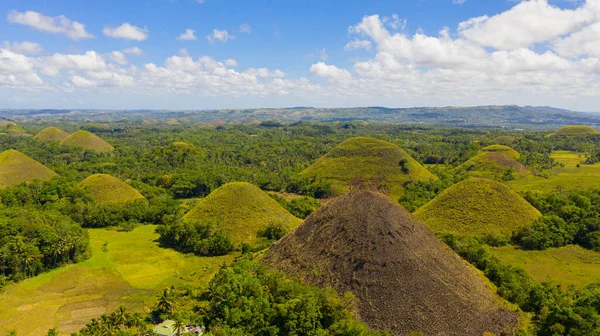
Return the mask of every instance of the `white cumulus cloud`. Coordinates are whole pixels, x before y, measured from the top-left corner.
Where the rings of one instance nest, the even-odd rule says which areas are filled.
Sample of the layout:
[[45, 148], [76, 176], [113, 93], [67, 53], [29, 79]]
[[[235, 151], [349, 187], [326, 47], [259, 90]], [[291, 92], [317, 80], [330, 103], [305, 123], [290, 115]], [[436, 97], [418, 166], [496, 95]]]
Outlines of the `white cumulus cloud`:
[[177, 40], [197, 40], [197, 38], [195, 35], [195, 30], [191, 29], [186, 29], [184, 33], [180, 34], [177, 38]]
[[4, 49], [12, 51], [16, 53], [32, 55], [39, 54], [43, 52], [43, 47], [39, 44], [27, 41], [21, 42], [16, 42], [4, 41], [3, 45]]
[[229, 34], [227, 30], [222, 30], [214, 29], [212, 34], [207, 36], [208, 41], [212, 43], [215, 41], [219, 41], [220, 42], [225, 43], [230, 39], [234, 38], [235, 37], [230, 34]]
[[129, 40], [133, 40], [142, 41], [148, 39], [148, 30], [132, 25], [128, 23], [125, 23], [119, 26], [105, 26], [103, 30], [103, 35], [113, 38], [117, 38]]
[[41, 31], [57, 34], [63, 34], [73, 40], [78, 40], [92, 38], [95, 36], [86, 31], [85, 26], [77, 21], [73, 21], [63, 15], [56, 17], [52, 17], [46, 16], [38, 12], [32, 11], [21, 12], [15, 11], [11, 11], [8, 15], [7, 19], [10, 23], [26, 25]]

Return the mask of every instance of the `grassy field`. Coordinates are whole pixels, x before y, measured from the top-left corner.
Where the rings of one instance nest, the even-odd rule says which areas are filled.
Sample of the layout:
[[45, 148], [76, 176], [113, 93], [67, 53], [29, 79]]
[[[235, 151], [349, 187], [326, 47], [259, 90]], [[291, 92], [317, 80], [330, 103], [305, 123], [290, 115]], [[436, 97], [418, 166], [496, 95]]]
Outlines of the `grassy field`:
[[556, 151], [551, 155], [557, 161], [564, 164], [564, 167], [557, 167], [552, 170], [549, 178], [539, 177], [531, 175], [508, 182], [509, 186], [515, 190], [520, 192], [529, 191], [537, 191], [547, 193], [555, 191], [582, 190], [592, 188], [600, 188], [600, 164], [587, 165], [581, 164], [579, 168], [577, 166], [581, 161], [585, 160], [585, 156], [578, 153], [565, 151]]
[[154, 304], [157, 293], [167, 286], [190, 284], [199, 285], [207, 283], [223, 262], [231, 262], [234, 256], [212, 257], [200, 257], [182, 254], [172, 250], [160, 248], [155, 241], [158, 237], [154, 225], [145, 225], [127, 233], [100, 229], [89, 230], [93, 257], [82, 263], [68, 266], [41, 275], [8, 288], [0, 296], [0, 334], [7, 330], [15, 329], [19, 336], [35, 336], [44, 335], [49, 328], [56, 327], [64, 335], [78, 330], [91, 319], [111, 311], [120, 305], [124, 305], [135, 311], [146, 311]]
[[46, 128], [38, 133], [34, 138], [37, 140], [42, 141], [54, 141], [59, 142], [65, 139], [69, 136], [69, 134], [58, 128], [54, 127], [51, 126]]
[[600, 281], [600, 253], [588, 250], [576, 245], [565, 246], [565, 247], [549, 249], [544, 251], [526, 251], [518, 249], [512, 246], [508, 246], [499, 248], [492, 248], [491, 251], [504, 263], [523, 268], [539, 281], [550, 279], [556, 283], [566, 286], [573, 285], [577, 287], [583, 287], [586, 285]]
[[593, 128], [589, 126], [577, 125], [572, 125], [568, 126], [565, 126], [553, 133], [548, 135], [549, 136], [583, 136], [593, 134], [597, 134], [598, 132]]

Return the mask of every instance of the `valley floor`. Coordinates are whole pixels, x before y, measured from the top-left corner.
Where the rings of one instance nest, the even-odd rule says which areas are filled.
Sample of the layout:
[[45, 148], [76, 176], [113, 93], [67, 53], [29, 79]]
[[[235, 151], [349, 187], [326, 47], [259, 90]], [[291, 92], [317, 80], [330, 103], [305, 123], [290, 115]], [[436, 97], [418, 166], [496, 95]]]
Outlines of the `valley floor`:
[[182, 254], [173, 250], [160, 248], [156, 240], [158, 236], [153, 225], [143, 225], [130, 232], [122, 232], [99, 229], [90, 229], [91, 258], [81, 263], [64, 267], [38, 276], [7, 288], [4, 292], [0, 293], [0, 332], [16, 329], [18, 336], [34, 336], [45, 335], [48, 329], [56, 327], [62, 335], [77, 331], [93, 318], [97, 318], [105, 312], [110, 312], [120, 305], [124, 305], [133, 311], [147, 312], [156, 300], [156, 296], [164, 287], [189, 284], [199, 285], [207, 283], [223, 262], [231, 262], [236, 255], [217, 257], [200, 257]]

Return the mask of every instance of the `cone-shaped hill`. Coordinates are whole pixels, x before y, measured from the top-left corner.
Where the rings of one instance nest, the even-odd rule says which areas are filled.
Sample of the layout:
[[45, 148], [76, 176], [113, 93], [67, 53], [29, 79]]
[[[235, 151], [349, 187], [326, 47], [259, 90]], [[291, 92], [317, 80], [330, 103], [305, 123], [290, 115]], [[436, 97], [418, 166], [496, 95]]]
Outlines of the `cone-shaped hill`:
[[26, 133], [25, 129], [22, 128], [22, 127], [15, 123], [9, 122], [3, 122], [0, 126], [0, 132], [13, 133], [13, 134], [20, 133], [18, 134], [25, 133]]
[[290, 230], [297, 226], [302, 221], [288, 212], [266, 193], [259, 188], [249, 183], [235, 182], [222, 186], [203, 199], [199, 201], [197, 205], [184, 216], [184, 220], [214, 224], [228, 235], [236, 246], [241, 243], [251, 243], [255, 241], [259, 232], [270, 225], [281, 225]]
[[372, 328], [380, 330], [388, 330], [394, 335], [404, 335], [417, 331], [427, 335], [462, 336], [481, 336], [485, 331], [499, 334], [501, 330], [513, 331], [519, 321], [515, 314], [502, 308], [499, 299], [473, 267], [469, 265], [435, 237], [431, 231], [404, 209], [392, 200], [380, 194], [369, 191], [356, 191], [332, 200], [311, 216], [295, 230], [276, 243], [266, 254], [264, 262], [274, 269], [321, 287], [331, 287], [341, 294], [351, 291], [357, 298], [359, 318]]
[[469, 176], [499, 179], [508, 171], [512, 169], [513, 175], [520, 176], [530, 174], [530, 170], [517, 161], [513, 158], [506, 155], [501, 152], [484, 152], [475, 156], [464, 163], [457, 168], [459, 170], [464, 170]]
[[79, 184], [80, 187], [90, 191], [92, 196], [97, 203], [102, 204], [113, 204], [126, 203], [141, 199], [145, 199], [145, 197], [134, 188], [128, 184], [113, 176], [104, 174], [96, 174], [88, 177]]
[[554, 132], [548, 136], [581, 136], [598, 134], [598, 131], [593, 128], [589, 126], [575, 125], [571, 125], [569, 126], [565, 126]]
[[57, 174], [39, 162], [16, 150], [8, 150], [0, 153], [0, 189], [25, 182], [29, 182], [37, 179], [45, 181], [49, 180]]
[[111, 145], [106, 142], [101, 138], [87, 131], [79, 130], [66, 138], [60, 143], [64, 145], [72, 147], [81, 147], [86, 150], [90, 150], [98, 152], [109, 152], [115, 149]]
[[481, 153], [482, 152], [501, 153], [508, 157], [516, 160], [520, 158], [520, 154], [515, 150], [512, 148], [508, 146], [502, 145], [490, 145], [492, 146], [488, 146], [481, 149]]
[[58, 128], [52, 126], [46, 128], [41, 131], [34, 137], [36, 140], [43, 141], [49, 141], [60, 142], [67, 138], [69, 134]]
[[301, 174], [303, 178], [331, 184], [334, 194], [341, 194], [346, 192], [353, 186], [366, 186], [370, 188], [377, 188], [384, 185], [391, 197], [396, 197], [402, 194], [403, 184], [409, 180], [419, 180], [423, 181], [438, 179], [428, 171], [401, 148], [389, 142], [367, 137], [350, 138], [338, 145], [311, 166], [304, 170]]
[[540, 216], [540, 212], [514, 191], [502, 183], [486, 179], [472, 178], [456, 184], [441, 193], [427, 204], [415, 211], [414, 215], [435, 232], [450, 233], [465, 235], [510, 234], [518, 227], [529, 224], [535, 219]]

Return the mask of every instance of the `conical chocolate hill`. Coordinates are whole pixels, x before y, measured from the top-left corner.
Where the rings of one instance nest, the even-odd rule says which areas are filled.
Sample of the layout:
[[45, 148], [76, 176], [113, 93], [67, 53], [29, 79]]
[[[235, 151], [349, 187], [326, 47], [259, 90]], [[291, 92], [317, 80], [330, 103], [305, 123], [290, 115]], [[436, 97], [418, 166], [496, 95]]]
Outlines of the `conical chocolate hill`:
[[369, 191], [358, 191], [337, 198], [312, 215], [294, 231], [275, 244], [267, 253], [263, 261], [272, 268], [320, 287], [332, 287], [341, 294], [351, 291], [357, 298], [359, 318], [368, 324], [373, 329], [390, 331], [392, 335], [403, 335], [417, 331], [425, 335], [464, 336], [480, 336], [485, 332], [499, 334], [503, 331], [512, 332], [518, 324], [517, 315], [501, 307], [500, 300], [492, 291], [481, 275], [434, 236], [430, 230], [399, 205], [383, 195]]

